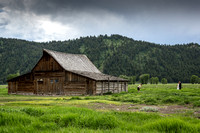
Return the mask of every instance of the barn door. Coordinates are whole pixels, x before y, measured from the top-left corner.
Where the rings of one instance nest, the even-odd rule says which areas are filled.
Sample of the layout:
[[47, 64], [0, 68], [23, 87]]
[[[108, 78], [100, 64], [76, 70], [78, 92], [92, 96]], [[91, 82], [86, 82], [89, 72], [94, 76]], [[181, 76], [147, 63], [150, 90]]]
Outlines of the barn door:
[[85, 81], [87, 82], [87, 94], [92, 95], [93, 95], [93, 81], [89, 80]]
[[50, 81], [49, 85], [50, 83], [49, 88], [50, 93], [51, 93], [55, 95], [60, 95], [61, 93], [61, 85], [58, 78], [52, 78], [48, 81]]
[[42, 79], [37, 79], [36, 84], [36, 94], [42, 94], [43, 96], [44, 92], [44, 80]]
[[48, 95], [58, 95], [62, 94], [62, 85], [60, 79], [61, 78], [46, 78], [42, 79], [37, 79], [36, 84], [36, 94], [45, 95], [43, 94]]

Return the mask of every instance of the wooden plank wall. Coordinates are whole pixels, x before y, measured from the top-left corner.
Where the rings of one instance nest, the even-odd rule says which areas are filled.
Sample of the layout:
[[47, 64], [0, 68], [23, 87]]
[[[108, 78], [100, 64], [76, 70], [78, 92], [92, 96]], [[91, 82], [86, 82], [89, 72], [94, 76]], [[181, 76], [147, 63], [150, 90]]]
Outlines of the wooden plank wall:
[[[35, 90], [35, 94], [42, 95], [88, 95], [86, 94], [92, 95], [94, 94], [95, 96], [95, 92], [96, 86], [95, 81], [92, 80], [82, 76], [67, 71], [65, 72], [35, 72], [34, 88], [36, 88]], [[56, 81], [58, 82], [55, 82]]]
[[12, 81], [8, 83], [8, 93], [26, 93], [28, 94], [33, 93], [39, 95], [89, 95], [102, 94], [107, 92], [118, 93], [122, 91], [127, 91], [127, 83], [125, 82], [97, 82], [93, 80], [71, 72], [66, 71], [50, 56], [46, 53], [44, 53], [43, 56], [38, 63], [34, 68], [32, 71], [32, 73], [21, 76], [15, 80]]
[[18, 94], [20, 93], [24, 94], [22, 93], [28, 93], [33, 94], [34, 90], [34, 88], [33, 81], [20, 81], [16, 84], [18, 84], [17, 92]]
[[16, 85], [16, 81], [12, 81], [8, 82], [8, 92], [9, 94], [16, 93], [17, 92], [16, 88], [17, 86]]
[[87, 93], [87, 81], [88, 79], [82, 76], [66, 71], [65, 73], [65, 77], [64, 88], [63, 86], [64, 90], [64, 94], [67, 95], [86, 95]]
[[34, 87], [32, 74], [27, 74], [23, 75], [13, 80], [8, 83], [8, 93], [11, 94], [13, 93], [18, 94], [33, 94], [34, 90]]
[[40, 95], [63, 95], [64, 76], [66, 74], [63, 72], [35, 72], [34, 86], [35, 90], [34, 93]]
[[64, 91], [63, 89], [65, 77], [65, 72], [63, 68], [58, 64], [56, 60], [55, 61], [53, 57], [44, 52], [42, 57], [38, 63], [37, 64], [32, 71], [34, 74], [34, 93], [38, 95], [64, 95]]
[[96, 82], [96, 94], [101, 94], [109, 92], [116, 93], [118, 93], [123, 91], [127, 91], [127, 85], [129, 85], [125, 82], [111, 82], [113, 81], [107, 82], [103, 81], [100, 81]]
[[45, 53], [44, 53], [42, 57], [39, 62], [38, 62], [33, 70], [34, 71], [63, 71], [63, 68], [57, 63], [58, 62], [54, 60], [53, 57], [52, 57], [49, 55]]

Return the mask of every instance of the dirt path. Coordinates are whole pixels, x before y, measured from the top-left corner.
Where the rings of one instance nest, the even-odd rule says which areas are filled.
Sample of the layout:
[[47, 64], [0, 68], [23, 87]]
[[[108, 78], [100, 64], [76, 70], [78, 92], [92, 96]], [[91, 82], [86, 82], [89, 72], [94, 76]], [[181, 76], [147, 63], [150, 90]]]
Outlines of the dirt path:
[[142, 105], [144, 104], [139, 105], [127, 104], [117, 105], [113, 104], [97, 103], [91, 103], [87, 105], [87, 107], [92, 109], [99, 110], [110, 110], [117, 111], [134, 112], [158, 112], [164, 114], [184, 113], [185, 113], [189, 112], [190, 114], [196, 116], [194, 117], [200, 118], [200, 108], [192, 108], [192, 106], [188, 105], [187, 106], [179, 105], [156, 106], [157, 105]]

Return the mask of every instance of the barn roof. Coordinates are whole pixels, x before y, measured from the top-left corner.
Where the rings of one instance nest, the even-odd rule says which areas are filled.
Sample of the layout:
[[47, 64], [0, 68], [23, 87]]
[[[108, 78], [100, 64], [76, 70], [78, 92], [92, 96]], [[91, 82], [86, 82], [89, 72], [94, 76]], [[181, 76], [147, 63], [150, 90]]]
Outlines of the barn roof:
[[109, 81], [107, 80], [112, 81], [128, 81], [128, 80], [113, 76], [101, 73], [86, 72], [82, 71], [72, 71], [72, 72], [82, 76], [87, 77], [93, 79], [97, 81]]
[[53, 57], [61, 66], [62, 67], [67, 71], [73, 72], [73, 73], [99, 81], [108, 81], [106, 80], [115, 81], [128, 81], [128, 80], [113, 76], [101, 73], [92, 62], [88, 59], [86, 55], [80, 54], [72, 54], [60, 52], [44, 49], [42, 50], [47, 53]]
[[59, 52], [50, 50], [44, 49], [44, 52], [46, 52], [54, 58], [65, 70], [70, 71], [81, 71], [97, 73], [101, 73], [92, 62], [88, 59], [86, 55], [80, 54], [71, 54]]
[[[124, 82], [128, 81], [128, 80], [113, 76], [101, 73], [92, 62], [88, 59], [86, 55], [80, 54], [72, 54], [60, 52], [44, 49], [42, 51], [47, 53], [55, 59], [61, 66], [61, 67], [67, 71], [83, 76], [98, 81], [126, 81]], [[32, 73], [30, 72], [23, 75], [21, 75], [12, 79], [6, 81], [10, 81], [25, 75], [28, 74]]]

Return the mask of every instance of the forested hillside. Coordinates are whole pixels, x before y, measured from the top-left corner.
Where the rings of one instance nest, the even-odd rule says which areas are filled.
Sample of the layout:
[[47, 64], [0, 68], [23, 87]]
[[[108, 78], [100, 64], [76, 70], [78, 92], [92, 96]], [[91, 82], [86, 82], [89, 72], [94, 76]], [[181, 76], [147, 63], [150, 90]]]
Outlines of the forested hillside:
[[182, 45], [161, 45], [142, 41], [138, 41], [125, 37], [119, 35], [115, 35], [109, 36], [108, 35], [95, 37], [95, 36], [86, 37], [73, 40], [63, 41], [54, 41], [41, 43], [15, 39], [0, 38], [0, 84], [6, 83], [6, 79], [7, 75], [12, 74], [19, 72], [21, 74], [25, 73], [30, 71], [37, 62], [42, 55], [42, 49], [45, 48], [47, 49], [70, 53], [79, 53], [86, 54], [89, 58], [102, 72], [116, 76], [123, 75], [131, 76], [132, 75], [138, 76], [142, 74], [147, 73], [152, 77], [167, 78], [169, 82], [177, 82], [179, 79], [183, 82], [189, 82], [191, 75], [195, 75], [200, 76], [200, 45], [194, 43]]

